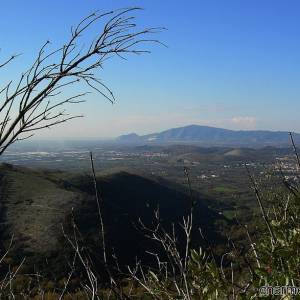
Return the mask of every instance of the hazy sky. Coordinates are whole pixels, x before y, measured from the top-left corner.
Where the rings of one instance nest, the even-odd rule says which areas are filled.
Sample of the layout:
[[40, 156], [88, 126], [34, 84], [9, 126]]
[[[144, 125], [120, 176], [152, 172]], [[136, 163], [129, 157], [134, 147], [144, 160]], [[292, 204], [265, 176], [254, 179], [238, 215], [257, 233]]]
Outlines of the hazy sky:
[[[87, 103], [69, 109], [72, 113], [84, 112], [85, 118], [43, 132], [38, 136], [49, 137], [105, 137], [134, 132], [141, 134], [189, 124], [201, 124], [236, 129], [260, 129], [300, 131], [299, 113], [300, 107], [300, 2], [296, 0], [193, 0], [189, 1], [169, 0], [145, 0], [141, 1], [117, 0], [38, 0], [3, 0], [1, 4], [0, 31], [0, 57], [15, 53], [23, 53], [9, 68], [0, 72], [1, 83], [13, 79], [32, 62], [40, 46], [48, 39], [53, 43], [52, 47], [62, 45], [68, 38], [71, 26], [75, 24], [83, 17], [96, 10], [103, 10], [131, 6], [140, 6], [146, 9], [137, 14], [137, 21], [140, 26], [163, 26], [169, 29], [156, 37], [167, 44], [168, 49], [160, 46], [150, 47], [153, 54], [130, 57], [127, 62], [117, 58], [108, 62], [98, 76], [114, 91], [118, 102], [113, 106], [97, 94], [89, 95]], [[97, 28], [93, 28], [92, 35], [97, 35]]]

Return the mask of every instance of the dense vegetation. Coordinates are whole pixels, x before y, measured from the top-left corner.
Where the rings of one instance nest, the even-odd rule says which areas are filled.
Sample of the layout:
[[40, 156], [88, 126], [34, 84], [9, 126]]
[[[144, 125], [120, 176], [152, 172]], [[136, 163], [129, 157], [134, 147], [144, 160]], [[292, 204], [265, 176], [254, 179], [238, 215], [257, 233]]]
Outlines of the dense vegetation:
[[[253, 176], [249, 168], [249, 183], [256, 198], [259, 215], [251, 224], [230, 221], [207, 207], [208, 199], [197, 200], [199, 195], [190, 187], [190, 175], [186, 169], [185, 176], [190, 189], [186, 194], [154, 181], [126, 173], [97, 178], [96, 185], [101, 201], [100, 211], [94, 196], [95, 192], [92, 177], [54, 171], [40, 171], [6, 165], [1, 166], [1, 193], [2, 219], [9, 223], [2, 227], [3, 255], [1, 262], [1, 297], [16, 297], [20, 299], [103, 299], [250, 299], [259, 297], [259, 288], [266, 285], [299, 287], [299, 244], [300, 240], [299, 193], [296, 184], [288, 181], [284, 175], [269, 175], [267, 184]], [[59, 210], [58, 214], [42, 214], [43, 209], [49, 211], [54, 205]], [[216, 224], [224, 226], [223, 239], [216, 229]], [[217, 193], [227, 193], [226, 187], [215, 187]], [[14, 232], [15, 239], [8, 243]], [[39, 225], [45, 230], [36, 230]], [[105, 230], [100, 226], [103, 220]], [[217, 245], [211, 242], [218, 239]]]

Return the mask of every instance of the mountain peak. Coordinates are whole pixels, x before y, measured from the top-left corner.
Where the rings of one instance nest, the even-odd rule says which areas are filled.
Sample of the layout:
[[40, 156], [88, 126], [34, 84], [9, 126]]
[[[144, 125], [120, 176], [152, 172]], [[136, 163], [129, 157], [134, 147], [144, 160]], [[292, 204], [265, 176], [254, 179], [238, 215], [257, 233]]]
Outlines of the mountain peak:
[[117, 138], [117, 140], [121, 141], [130, 142], [134, 141], [139, 139], [140, 136], [135, 133], [131, 133], [123, 135], [122, 135]]
[[[144, 144], [154, 143], [158, 144], [179, 143], [183, 143], [187, 144], [194, 143], [204, 146], [239, 146], [248, 147], [285, 146], [290, 144], [289, 132], [279, 131], [255, 130], [232, 130], [221, 128], [191, 124], [183, 127], [173, 128], [156, 133], [140, 136], [134, 133], [120, 136], [117, 141], [129, 143]], [[295, 141], [300, 142], [300, 134], [295, 133], [294, 136]]]

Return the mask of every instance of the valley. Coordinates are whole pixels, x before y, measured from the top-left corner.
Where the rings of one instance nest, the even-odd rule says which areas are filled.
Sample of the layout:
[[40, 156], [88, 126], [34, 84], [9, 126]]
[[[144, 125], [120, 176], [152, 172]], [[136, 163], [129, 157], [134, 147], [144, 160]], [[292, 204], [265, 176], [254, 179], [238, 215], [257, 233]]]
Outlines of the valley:
[[95, 167], [98, 176], [106, 176], [121, 172], [126, 172], [134, 174], [160, 182], [164, 182], [172, 188], [187, 192], [186, 179], [184, 173], [184, 168], [188, 169], [193, 191], [212, 199], [207, 205], [232, 220], [238, 214], [241, 219], [249, 221], [257, 208], [256, 202], [247, 172], [246, 167], [258, 178], [265, 183], [270, 175], [279, 175], [279, 164], [287, 179], [293, 181], [299, 181], [295, 174], [297, 167], [293, 152], [291, 148], [266, 147], [257, 149], [245, 148], [213, 147], [203, 147], [192, 145], [142, 145], [138, 146], [119, 143], [90, 141], [70, 141], [63, 144], [31, 142], [21, 146], [12, 148], [1, 157], [0, 161], [15, 165], [28, 167], [39, 170], [60, 170], [79, 175], [90, 176], [90, 170], [89, 151], [93, 152]]
[[[7, 249], [13, 236], [13, 243], [8, 256], [5, 262], [10, 265], [18, 265], [23, 257], [27, 257], [22, 267], [22, 272], [28, 273], [40, 271], [48, 278], [55, 280], [64, 276], [74, 251], [67, 239], [76, 240], [85, 253], [94, 263], [99, 272], [105, 271], [99, 250], [102, 246], [99, 237], [99, 216], [93, 183], [89, 154], [93, 153], [97, 185], [99, 190], [109, 258], [118, 257], [118, 268], [125, 270], [127, 265], [134, 265], [137, 258], [145, 265], [153, 266], [156, 260], [148, 253], [161, 253], [162, 249], [153, 241], [146, 238], [144, 226], [155, 229], [155, 216], [158, 211], [160, 223], [168, 232], [176, 231], [179, 249], [184, 246], [184, 238], [182, 228], [183, 217], [187, 217], [192, 200], [194, 204], [192, 243], [193, 248], [202, 247], [206, 249], [212, 245], [217, 257], [226, 251], [227, 247], [226, 241], [229, 237], [239, 244], [247, 243], [244, 232], [238, 224], [247, 224], [249, 232], [255, 239], [255, 234], [262, 228], [259, 209], [248, 172], [254, 176], [262, 189], [271, 187], [275, 182], [282, 186], [283, 178], [294, 184], [298, 184], [297, 163], [291, 148], [265, 147], [257, 149], [248, 148], [212, 147], [202, 147], [194, 145], [131, 145], [113, 142], [93, 141], [44, 142], [40, 143], [33, 141], [11, 147], [1, 158], [0, 168], [1, 192], [1, 214], [0, 219], [1, 248]], [[80, 274], [83, 270], [79, 268], [76, 272]], [[76, 232], [72, 229], [76, 223]]]

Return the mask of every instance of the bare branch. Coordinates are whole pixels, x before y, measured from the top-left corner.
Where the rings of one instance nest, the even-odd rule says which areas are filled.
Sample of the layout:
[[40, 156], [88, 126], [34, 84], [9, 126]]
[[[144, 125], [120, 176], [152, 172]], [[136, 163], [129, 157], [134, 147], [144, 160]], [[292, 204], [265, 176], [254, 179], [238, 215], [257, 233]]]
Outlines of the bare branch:
[[[70, 38], [63, 46], [53, 50], [48, 50], [50, 42], [45, 42], [40, 49], [35, 60], [29, 69], [21, 75], [19, 80], [14, 84], [10, 82], [0, 90], [0, 139], [0, 156], [13, 143], [24, 139], [23, 135], [26, 134], [25, 139], [31, 136], [34, 132], [45, 128], [49, 128], [82, 116], [65, 114], [65, 109], [57, 111], [60, 107], [70, 104], [75, 104], [83, 102], [75, 99], [86, 95], [86, 93], [80, 93], [61, 101], [64, 91], [72, 85], [79, 87], [91, 89], [114, 104], [115, 98], [111, 90], [94, 74], [103, 69], [103, 64], [110, 58], [115, 56], [124, 58], [124, 55], [147, 53], [148, 50], [135, 48], [148, 42], [161, 43], [157, 40], [145, 38], [150, 34], [156, 33], [164, 28], [151, 28], [135, 31], [136, 26], [135, 17], [131, 14], [140, 9], [134, 7], [101, 13], [94, 13], [86, 17], [72, 29]], [[93, 40], [83, 47], [80, 40], [92, 26], [99, 23], [103, 21], [102, 29]], [[0, 65], [1, 67], [7, 64], [17, 56], [13, 56]]]

